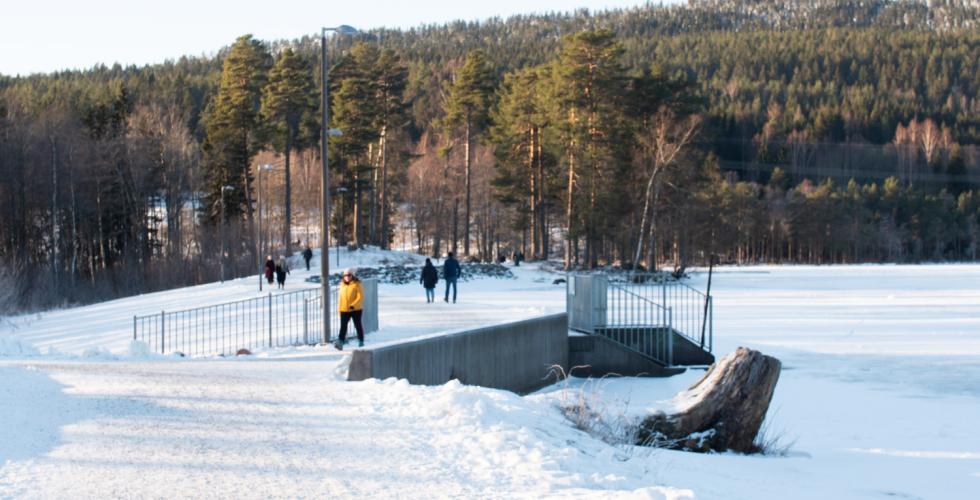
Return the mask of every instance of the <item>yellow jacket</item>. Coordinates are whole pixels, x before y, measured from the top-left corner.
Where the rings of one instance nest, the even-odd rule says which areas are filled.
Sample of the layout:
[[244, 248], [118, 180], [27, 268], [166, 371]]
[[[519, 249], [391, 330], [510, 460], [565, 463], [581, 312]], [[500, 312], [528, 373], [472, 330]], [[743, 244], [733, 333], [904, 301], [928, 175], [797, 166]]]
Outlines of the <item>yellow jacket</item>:
[[338, 291], [338, 311], [342, 312], [359, 311], [363, 309], [363, 300], [364, 296], [362, 286], [359, 280], [353, 278], [349, 284], [341, 281]]

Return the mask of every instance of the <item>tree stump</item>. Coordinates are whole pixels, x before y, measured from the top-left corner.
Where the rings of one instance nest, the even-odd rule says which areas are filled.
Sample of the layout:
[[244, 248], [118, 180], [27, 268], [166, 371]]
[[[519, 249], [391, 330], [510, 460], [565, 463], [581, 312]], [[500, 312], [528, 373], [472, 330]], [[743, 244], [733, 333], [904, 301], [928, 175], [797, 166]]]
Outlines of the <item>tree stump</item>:
[[668, 415], [661, 412], [644, 418], [640, 425], [637, 444], [702, 452], [731, 450], [746, 453], [760, 452], [755, 440], [768, 409], [781, 369], [781, 364], [779, 360], [756, 351], [741, 347], [711, 366], [704, 376], [691, 387], [676, 396], [689, 402], [684, 410], [679, 413]]

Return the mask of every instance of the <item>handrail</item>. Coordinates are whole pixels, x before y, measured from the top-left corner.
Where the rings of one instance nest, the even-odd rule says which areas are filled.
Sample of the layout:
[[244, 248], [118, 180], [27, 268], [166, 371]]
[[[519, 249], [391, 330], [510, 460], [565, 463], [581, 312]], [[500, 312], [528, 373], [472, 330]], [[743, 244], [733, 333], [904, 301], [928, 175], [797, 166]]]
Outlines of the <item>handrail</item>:
[[[310, 308], [312, 300], [320, 301], [321, 288], [307, 288], [281, 293], [269, 292], [260, 296], [192, 308], [133, 316], [133, 339], [146, 342], [152, 351], [161, 353], [178, 352], [183, 355], [234, 354], [241, 349], [254, 349], [258, 347], [277, 347], [314, 344], [322, 340], [321, 323], [312, 319], [321, 317], [321, 308]], [[331, 323], [339, 327], [339, 312], [330, 307]], [[336, 297], [337, 288], [333, 286], [331, 297]], [[378, 328], [376, 319], [373, 328]]]

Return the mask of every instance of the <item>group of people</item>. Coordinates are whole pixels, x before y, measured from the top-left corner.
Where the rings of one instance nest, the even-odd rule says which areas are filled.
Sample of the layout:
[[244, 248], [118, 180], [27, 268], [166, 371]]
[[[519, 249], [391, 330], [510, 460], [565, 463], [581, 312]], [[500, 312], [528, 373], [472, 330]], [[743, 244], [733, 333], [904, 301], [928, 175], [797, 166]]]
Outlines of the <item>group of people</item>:
[[[286, 277], [291, 271], [284, 256], [280, 256], [278, 262], [274, 260], [270, 254], [264, 265], [264, 275], [270, 287], [274, 281], [278, 284], [278, 289], [284, 289]], [[313, 256], [311, 248], [308, 245], [302, 253], [302, 256], [305, 262], [307, 271], [310, 271], [310, 262]]]
[[270, 286], [272, 285], [274, 279], [278, 284], [278, 288], [283, 289], [285, 284], [286, 276], [289, 272], [289, 268], [287, 264], [284, 256], [281, 255], [278, 262], [274, 261], [271, 255], [268, 256], [264, 266], [264, 274], [267, 281]]
[[[457, 296], [457, 282], [461, 275], [461, 267], [458, 261], [454, 257], [453, 253], [449, 252], [443, 266], [443, 278], [446, 284], [444, 301], [448, 303], [449, 299], [450, 287], [452, 290], [452, 302], [456, 304]], [[435, 288], [439, 279], [437, 270], [430, 259], [427, 257], [421, 273], [420, 282], [425, 290], [427, 303], [431, 303], [435, 301]]]

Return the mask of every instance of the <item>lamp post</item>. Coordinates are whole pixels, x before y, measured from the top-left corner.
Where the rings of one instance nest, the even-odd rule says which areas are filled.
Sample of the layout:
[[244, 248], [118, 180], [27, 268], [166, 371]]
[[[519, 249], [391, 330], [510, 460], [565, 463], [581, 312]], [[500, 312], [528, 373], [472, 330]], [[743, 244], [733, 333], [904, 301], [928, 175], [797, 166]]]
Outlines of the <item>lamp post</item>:
[[221, 191], [220, 203], [221, 205], [221, 239], [222, 245], [220, 259], [220, 280], [222, 284], [225, 279], [225, 261], [227, 256], [226, 225], [225, 209], [226, 205], [225, 199], [226, 193], [234, 191], [234, 186], [228, 185], [223, 185]]
[[256, 267], [259, 271], [259, 291], [263, 291], [263, 270], [261, 257], [263, 253], [262, 238], [262, 205], [261, 201], [262, 185], [262, 172], [265, 170], [273, 170], [274, 166], [270, 164], [260, 164], [257, 168], [257, 206], [258, 210], [256, 238]]
[[330, 323], [329, 253], [329, 210], [330, 206], [329, 191], [328, 148], [328, 135], [335, 135], [333, 130], [329, 130], [328, 111], [327, 47], [326, 35], [328, 31], [347, 35], [359, 33], [357, 29], [346, 25], [341, 25], [333, 28], [321, 27], [321, 131], [320, 135], [321, 157], [321, 288], [321, 309], [323, 338], [324, 343], [330, 343]]

